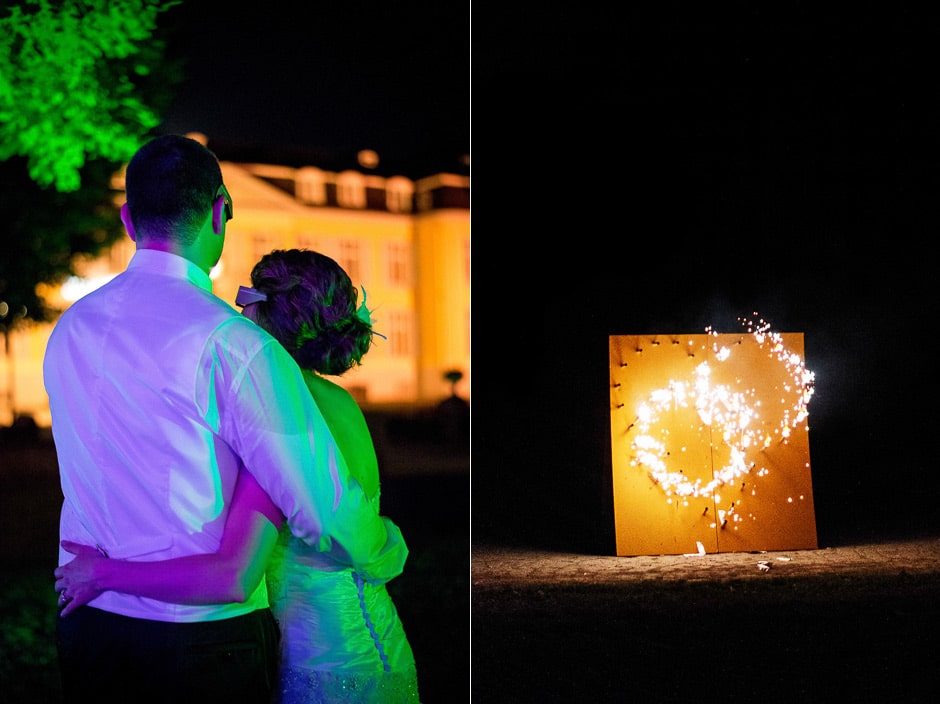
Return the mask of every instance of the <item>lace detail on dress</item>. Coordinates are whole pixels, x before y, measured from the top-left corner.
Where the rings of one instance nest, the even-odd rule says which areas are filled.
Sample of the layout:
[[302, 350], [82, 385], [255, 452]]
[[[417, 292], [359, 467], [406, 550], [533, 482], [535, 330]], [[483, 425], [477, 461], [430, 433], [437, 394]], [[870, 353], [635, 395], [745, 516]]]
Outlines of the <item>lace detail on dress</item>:
[[362, 611], [364, 622], [369, 632], [382, 663], [385, 672], [390, 672], [391, 668], [388, 661], [388, 657], [385, 651], [384, 646], [369, 613], [364, 592], [365, 584], [361, 576], [353, 572], [353, 578], [356, 584], [360, 607]]
[[286, 668], [281, 674], [279, 697], [275, 704], [420, 704], [417, 687], [416, 671], [391, 673], [347, 673], [291, 669]]

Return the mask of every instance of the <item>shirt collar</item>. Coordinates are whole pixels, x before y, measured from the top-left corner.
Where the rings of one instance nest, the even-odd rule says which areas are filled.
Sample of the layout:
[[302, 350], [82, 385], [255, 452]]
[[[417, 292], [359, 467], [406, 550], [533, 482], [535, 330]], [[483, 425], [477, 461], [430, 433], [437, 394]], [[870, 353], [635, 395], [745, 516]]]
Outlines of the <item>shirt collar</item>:
[[178, 255], [158, 250], [148, 249], [137, 249], [128, 265], [128, 269], [135, 269], [189, 280], [193, 285], [212, 293], [212, 282], [208, 274], [190, 260]]

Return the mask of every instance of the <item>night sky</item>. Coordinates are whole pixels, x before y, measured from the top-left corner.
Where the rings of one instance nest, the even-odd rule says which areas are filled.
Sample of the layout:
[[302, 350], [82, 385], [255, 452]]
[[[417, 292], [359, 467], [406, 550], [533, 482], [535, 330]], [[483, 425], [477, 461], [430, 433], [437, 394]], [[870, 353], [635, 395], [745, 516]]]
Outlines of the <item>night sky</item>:
[[344, 152], [373, 149], [383, 158], [401, 163], [421, 160], [445, 164], [470, 150], [470, 12], [468, 3], [444, 3], [421, 0], [399, 3], [358, 0], [347, 2], [232, 3], [219, 0], [186, 0], [159, 16], [160, 27], [169, 32], [169, 55], [186, 60], [186, 75], [161, 129], [170, 132], [201, 131], [214, 141], [266, 149], [269, 154]]
[[[827, 11], [810, 4], [725, 3], [723, 10], [668, 2], [655, 12], [609, 7], [567, 9], [562, 15], [517, 17], [531, 41], [476, 60], [478, 96], [512, 87], [521, 112], [500, 111], [500, 143], [484, 150], [502, 155], [512, 148], [514, 174], [526, 177], [514, 194], [527, 202], [507, 218], [478, 208], [476, 265], [497, 303], [491, 313], [476, 315], [479, 358], [494, 373], [476, 373], [474, 492], [478, 535], [525, 534], [546, 542], [608, 547], [609, 457], [607, 338], [608, 334], [740, 332], [736, 318], [757, 313], [779, 332], [804, 332], [807, 367], [816, 373], [816, 392], [809, 408], [814, 495], [821, 539], [850, 532], [873, 534], [940, 526], [940, 486], [934, 440], [937, 436], [937, 261], [932, 245], [940, 229], [940, 80], [940, 23], [899, 3], [886, 10]], [[507, 511], [521, 517], [507, 528], [502, 518]], [[489, 418], [481, 408], [499, 407]]]

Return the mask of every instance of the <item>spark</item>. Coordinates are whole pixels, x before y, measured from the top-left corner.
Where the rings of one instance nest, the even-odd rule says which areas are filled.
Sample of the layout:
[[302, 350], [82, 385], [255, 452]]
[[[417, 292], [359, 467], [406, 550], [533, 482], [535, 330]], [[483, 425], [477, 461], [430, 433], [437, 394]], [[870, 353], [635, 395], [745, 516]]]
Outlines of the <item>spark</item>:
[[[739, 318], [739, 322], [773, 361], [783, 367], [789, 380], [784, 386], [779, 421], [772, 434], [762, 434], [759, 425], [761, 404], [754, 388], [736, 389], [712, 381], [712, 368], [707, 361], [696, 365], [692, 382], [671, 379], [665, 387], [653, 390], [637, 409], [636, 434], [633, 439], [631, 465], [644, 469], [665, 494], [670, 504], [674, 498], [707, 497], [719, 502], [718, 490], [724, 485], [736, 483], [755, 469], [757, 477], [765, 477], [770, 471], [751, 458], [752, 454], [767, 449], [777, 442], [787, 443], [795, 429], [807, 420], [809, 403], [814, 393], [815, 374], [807, 369], [801, 356], [787, 349], [780, 333], [773, 332], [766, 321]], [[704, 426], [711, 427], [728, 449], [728, 462], [713, 471], [711, 480], [691, 479], [681, 471], [669, 471], [666, 460], [670, 453], [667, 445], [650, 434], [655, 431], [661, 436], [669, 433], [658, 426], [661, 415], [677, 409], [692, 407]], [[716, 364], [726, 363], [733, 355], [732, 349], [713, 344]], [[719, 512], [719, 521], [723, 527], [728, 520], [740, 521], [733, 508], [728, 512]], [[718, 333], [708, 326], [705, 332], [716, 337]], [[752, 485], [749, 492], [754, 496], [755, 490]]]

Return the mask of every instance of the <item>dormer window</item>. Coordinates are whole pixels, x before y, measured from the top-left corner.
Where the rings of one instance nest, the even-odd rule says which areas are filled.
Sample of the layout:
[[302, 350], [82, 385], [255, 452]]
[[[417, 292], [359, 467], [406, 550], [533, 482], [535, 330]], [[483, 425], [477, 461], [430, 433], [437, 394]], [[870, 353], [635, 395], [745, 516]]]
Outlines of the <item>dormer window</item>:
[[414, 188], [413, 183], [409, 179], [399, 176], [388, 178], [386, 185], [386, 207], [390, 212], [403, 213], [409, 213], [413, 210], [412, 203]]
[[306, 204], [311, 205], [325, 205], [327, 200], [326, 179], [326, 175], [323, 170], [313, 167], [303, 167], [296, 172], [295, 181], [296, 195], [297, 199]]
[[344, 171], [338, 175], [336, 180], [337, 192], [337, 202], [340, 207], [360, 209], [365, 208], [366, 204], [366, 198], [365, 177], [360, 173], [353, 171]]

